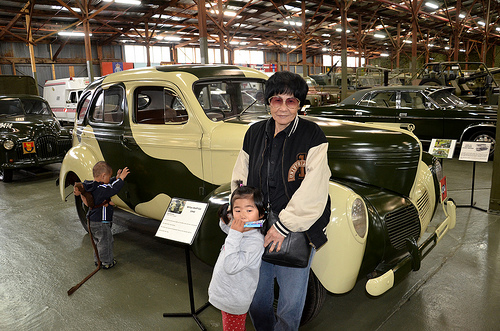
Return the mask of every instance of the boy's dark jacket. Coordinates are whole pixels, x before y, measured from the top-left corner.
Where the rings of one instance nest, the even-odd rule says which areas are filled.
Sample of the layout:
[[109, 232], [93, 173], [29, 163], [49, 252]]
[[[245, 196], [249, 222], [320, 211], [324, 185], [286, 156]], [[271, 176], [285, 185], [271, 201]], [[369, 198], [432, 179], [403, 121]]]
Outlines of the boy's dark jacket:
[[[110, 198], [118, 193], [124, 184], [123, 180], [112, 177], [109, 184], [105, 184], [101, 182], [85, 180], [83, 184], [85, 191], [90, 192], [93, 197], [95, 206], [99, 205]], [[87, 215], [90, 219], [90, 221], [99, 222], [103, 221], [107, 221], [111, 222], [113, 217], [113, 206], [109, 205], [105, 208], [104, 206], [92, 209], [90, 209]]]

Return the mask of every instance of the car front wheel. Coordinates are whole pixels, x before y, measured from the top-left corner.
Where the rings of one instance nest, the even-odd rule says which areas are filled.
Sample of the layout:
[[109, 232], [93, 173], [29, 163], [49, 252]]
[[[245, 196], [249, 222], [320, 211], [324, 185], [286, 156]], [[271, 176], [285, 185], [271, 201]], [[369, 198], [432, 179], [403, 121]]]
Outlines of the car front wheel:
[[11, 182], [13, 177], [13, 170], [11, 169], [4, 169], [0, 168], [0, 180], [2, 180], [4, 182]]
[[326, 290], [315, 275], [311, 269], [309, 277], [306, 299], [304, 307], [300, 324], [303, 325], [312, 320], [320, 311], [322, 307], [326, 297]]
[[87, 220], [87, 216], [86, 216], [89, 209], [83, 202], [80, 196], [75, 196], [75, 204], [78, 216], [81, 223], [86, 232], [88, 232]]

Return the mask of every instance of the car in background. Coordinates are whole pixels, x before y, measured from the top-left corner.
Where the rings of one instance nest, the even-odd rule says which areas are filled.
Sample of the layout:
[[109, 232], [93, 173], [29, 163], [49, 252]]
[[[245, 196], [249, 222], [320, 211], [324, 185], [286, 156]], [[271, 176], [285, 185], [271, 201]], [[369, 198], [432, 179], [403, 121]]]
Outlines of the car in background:
[[392, 86], [371, 88], [358, 91], [345, 99], [340, 104], [306, 109], [309, 116], [317, 116], [362, 122], [389, 122], [403, 125], [412, 123], [414, 127], [414, 133], [423, 143], [430, 143], [433, 138], [455, 139], [459, 143], [466, 141], [487, 142], [491, 143], [491, 156], [495, 147], [497, 115], [497, 109], [490, 106], [472, 105], [455, 95], [453, 87], [448, 87], [424, 86]]
[[61, 162], [72, 144], [70, 131], [61, 127], [60, 123], [55, 117], [46, 101], [38, 95], [34, 79], [29, 76], [16, 76], [0, 75], [0, 179], [7, 183], [13, 180], [13, 170], [34, 167]]
[[427, 63], [420, 69], [412, 83], [418, 83], [419, 85], [438, 86], [446, 86], [453, 87], [456, 95], [470, 103], [475, 104], [497, 105], [500, 92], [500, 87], [498, 83], [495, 79], [495, 74], [500, 73], [500, 68], [488, 68], [483, 62], [453, 61], [451, 62], [435, 62]]
[[53, 112], [61, 123], [74, 125], [76, 105], [84, 88], [90, 83], [90, 79], [87, 77], [70, 77], [46, 81], [43, 90], [43, 97], [49, 104]]
[[[115, 171], [128, 165], [131, 171], [122, 189], [112, 200], [121, 211], [157, 220], [159, 225], [172, 199], [177, 198], [206, 202], [208, 207], [191, 246], [192, 251], [201, 261], [214, 265], [225, 237], [218, 224], [217, 209], [229, 201], [231, 174], [246, 131], [253, 123], [270, 118], [270, 114], [261, 97], [267, 76], [251, 68], [226, 65], [166, 65], [156, 67], [134, 69], [108, 75], [90, 84], [83, 93], [77, 108], [77, 122], [73, 131], [73, 145], [62, 163], [59, 180], [62, 200], [72, 191], [74, 183], [92, 178], [92, 166], [99, 161], [107, 161]], [[359, 277], [370, 275], [365, 287], [370, 295], [380, 295], [394, 286], [412, 270], [418, 270], [422, 259], [456, 223], [455, 205], [450, 201], [440, 199], [439, 182], [443, 177], [439, 160], [422, 150], [419, 140], [408, 130], [377, 124], [364, 124], [309, 116], [305, 118], [319, 124], [329, 141], [328, 160], [333, 175], [329, 184], [329, 192], [332, 199], [330, 224], [326, 229], [329, 240], [315, 255], [312, 265], [306, 302], [302, 320], [304, 324], [320, 311], [327, 290], [333, 293], [346, 293], [352, 289]], [[79, 197], [75, 197], [76, 211], [84, 228], [86, 228], [86, 208]], [[444, 216], [440, 216], [430, 233], [425, 233], [438, 206], [443, 208]], [[304, 167], [303, 155], [297, 155], [298, 167]]]

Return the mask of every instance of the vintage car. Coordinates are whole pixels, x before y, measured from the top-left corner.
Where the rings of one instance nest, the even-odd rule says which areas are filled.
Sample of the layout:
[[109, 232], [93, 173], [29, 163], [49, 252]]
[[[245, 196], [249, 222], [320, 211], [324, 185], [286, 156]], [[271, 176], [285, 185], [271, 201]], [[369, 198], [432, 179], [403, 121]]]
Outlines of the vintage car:
[[423, 143], [429, 143], [434, 138], [456, 139], [458, 143], [465, 141], [490, 142], [492, 147], [490, 151], [492, 156], [494, 151], [497, 116], [497, 109], [490, 106], [471, 105], [453, 94], [453, 88], [429, 86], [390, 86], [386, 87], [379, 87], [358, 91], [345, 99], [340, 104], [329, 106], [307, 109], [306, 113], [311, 116], [317, 116], [363, 122], [390, 122], [400, 124], [410, 123], [414, 125], [414, 133]]
[[16, 76], [0, 75], [0, 177], [5, 183], [13, 180], [13, 171], [17, 169], [35, 167], [61, 162], [72, 144], [70, 131], [61, 127], [60, 123], [55, 117], [46, 101], [38, 95], [34, 79], [29, 76]]
[[[269, 118], [268, 106], [242, 96], [251, 87], [256, 94], [263, 91], [266, 75], [253, 69], [226, 65], [213, 66], [195, 65], [168, 65], [149, 68], [134, 69], [111, 74], [92, 83], [83, 93], [77, 108], [77, 120], [73, 132], [73, 146], [62, 163], [59, 180], [61, 198], [65, 199], [75, 182], [92, 178], [92, 167], [97, 161], [106, 160], [115, 170], [128, 166], [131, 170], [120, 193], [111, 200], [124, 211], [161, 221], [173, 197], [209, 203], [208, 208], [191, 247], [196, 257], [209, 264], [214, 264], [225, 236], [218, 226], [217, 209], [228, 201], [232, 170], [246, 131], [252, 123]], [[316, 254], [313, 263], [303, 323], [317, 314], [325, 298], [325, 289], [333, 293], [345, 293], [353, 288], [358, 278], [370, 275], [366, 288], [369, 294], [376, 296], [388, 290], [412, 270], [418, 270], [421, 260], [456, 223], [455, 204], [450, 200], [440, 201], [439, 181], [443, 177], [439, 161], [422, 150], [419, 140], [408, 130], [388, 126], [306, 117], [322, 127], [329, 141], [328, 157], [331, 170], [330, 193], [332, 200], [331, 221], [327, 229], [329, 240]], [[420, 241], [440, 204], [445, 214], [435, 225], [437, 229]], [[84, 227], [86, 210], [79, 197], [75, 197], [76, 210]], [[219, 108], [221, 94], [230, 108]]]

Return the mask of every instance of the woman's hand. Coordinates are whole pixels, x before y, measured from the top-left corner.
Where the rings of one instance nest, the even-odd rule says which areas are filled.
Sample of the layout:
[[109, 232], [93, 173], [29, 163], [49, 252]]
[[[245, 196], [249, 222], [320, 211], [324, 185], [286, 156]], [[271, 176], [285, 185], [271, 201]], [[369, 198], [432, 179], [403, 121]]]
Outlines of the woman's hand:
[[274, 226], [271, 226], [267, 233], [265, 237], [264, 247], [266, 247], [271, 243], [272, 243], [269, 249], [270, 253], [271, 252], [276, 249], [276, 252], [279, 252], [281, 248], [282, 243], [285, 237], [278, 232]]

